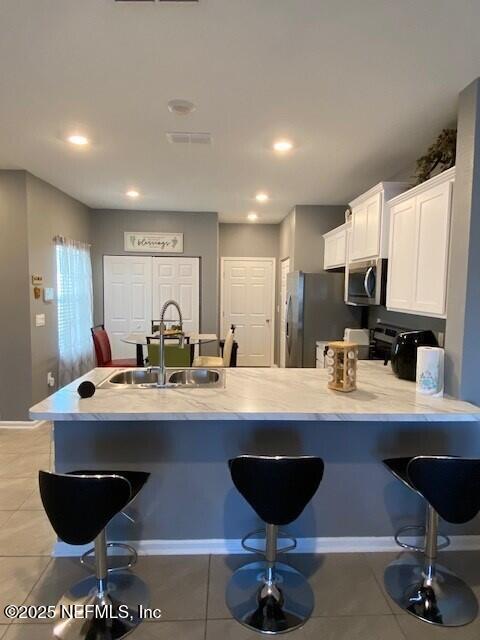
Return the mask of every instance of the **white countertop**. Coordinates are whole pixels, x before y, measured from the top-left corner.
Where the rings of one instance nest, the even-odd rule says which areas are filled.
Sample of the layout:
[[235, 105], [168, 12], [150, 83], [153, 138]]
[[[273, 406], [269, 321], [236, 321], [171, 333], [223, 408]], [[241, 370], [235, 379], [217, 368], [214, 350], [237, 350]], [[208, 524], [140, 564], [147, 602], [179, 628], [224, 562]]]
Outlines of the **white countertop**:
[[114, 369], [97, 368], [34, 406], [30, 411], [31, 419], [100, 421], [131, 420], [269, 420], [333, 421], [480, 421], [480, 407], [450, 398], [433, 398], [415, 394], [415, 383], [397, 379], [389, 368], [377, 361], [359, 361], [358, 366], [358, 389], [350, 393], [341, 393], [327, 389], [327, 372], [323, 369], [234, 368], [227, 370], [226, 387], [222, 389], [98, 389], [92, 398], [81, 399], [76, 392], [80, 380], [88, 379], [98, 384], [113, 373]]

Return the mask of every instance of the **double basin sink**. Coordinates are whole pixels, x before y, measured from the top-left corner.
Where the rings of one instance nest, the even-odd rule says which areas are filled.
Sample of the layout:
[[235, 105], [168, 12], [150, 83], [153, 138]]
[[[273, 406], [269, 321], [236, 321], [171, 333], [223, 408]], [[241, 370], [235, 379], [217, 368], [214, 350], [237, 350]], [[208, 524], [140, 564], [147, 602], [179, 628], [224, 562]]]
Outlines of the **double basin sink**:
[[[182, 388], [221, 388], [225, 386], [225, 369], [201, 368], [166, 368], [166, 375], [167, 387]], [[116, 372], [100, 384], [98, 388], [157, 388], [158, 376], [157, 371], [146, 368], [133, 369], [133, 368]]]

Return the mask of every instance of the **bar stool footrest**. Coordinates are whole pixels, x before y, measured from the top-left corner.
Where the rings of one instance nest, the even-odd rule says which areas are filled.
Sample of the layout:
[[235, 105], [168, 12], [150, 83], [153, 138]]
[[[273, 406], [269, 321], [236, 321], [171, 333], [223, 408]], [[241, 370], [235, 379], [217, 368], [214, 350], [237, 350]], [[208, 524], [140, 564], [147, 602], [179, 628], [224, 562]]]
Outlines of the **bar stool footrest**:
[[[109, 542], [107, 545], [107, 549], [109, 548], [113, 549], [118, 548], [126, 550], [129, 554], [127, 563], [121, 566], [108, 568], [107, 570], [109, 574], [118, 571], [123, 571], [131, 568], [138, 562], [138, 553], [132, 546], [125, 543], [115, 542]], [[80, 563], [85, 566], [93, 572], [95, 572], [95, 563], [94, 558], [92, 558], [96, 548], [92, 547], [83, 554], [80, 559]]]
[[[416, 546], [402, 541], [402, 538], [408, 535], [408, 533], [416, 537], [425, 537], [425, 526], [419, 525], [407, 525], [400, 528], [395, 534], [394, 539], [397, 545], [402, 548], [411, 551], [423, 553], [425, 552], [425, 546]], [[448, 547], [451, 542], [449, 537], [439, 533], [438, 538], [439, 542], [437, 548], [438, 551], [442, 550]]]
[[[246, 543], [249, 539], [261, 534], [265, 535], [265, 529], [261, 528], [250, 532], [242, 538], [241, 543], [242, 548], [247, 551], [253, 553], [259, 554], [265, 556], [265, 548], [254, 547]], [[291, 540], [291, 544], [283, 547], [277, 548], [277, 554], [286, 553], [293, 550], [297, 547], [297, 540], [285, 532], [280, 530], [277, 534], [284, 539]]]

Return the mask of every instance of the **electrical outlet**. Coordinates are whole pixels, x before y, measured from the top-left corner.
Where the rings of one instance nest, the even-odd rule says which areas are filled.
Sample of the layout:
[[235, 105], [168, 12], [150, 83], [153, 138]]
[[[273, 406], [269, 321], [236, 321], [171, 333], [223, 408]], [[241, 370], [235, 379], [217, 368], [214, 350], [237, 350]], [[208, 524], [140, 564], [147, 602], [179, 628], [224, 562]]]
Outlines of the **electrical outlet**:
[[55, 387], [55, 378], [52, 372], [48, 372], [47, 377], [47, 385], [52, 388]]

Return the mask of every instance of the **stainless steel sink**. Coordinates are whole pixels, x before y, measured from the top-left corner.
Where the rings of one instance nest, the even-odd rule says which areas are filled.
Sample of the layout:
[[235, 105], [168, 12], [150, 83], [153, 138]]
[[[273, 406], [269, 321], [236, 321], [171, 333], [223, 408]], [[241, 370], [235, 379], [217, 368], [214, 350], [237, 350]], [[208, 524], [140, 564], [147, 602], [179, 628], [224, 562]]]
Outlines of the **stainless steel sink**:
[[150, 371], [147, 369], [129, 369], [116, 373], [107, 380], [113, 385], [144, 385], [155, 384], [157, 381], [157, 375], [155, 371]]
[[[225, 371], [222, 369], [198, 368], [166, 368], [167, 387], [176, 388], [220, 388], [225, 386]], [[115, 373], [98, 385], [99, 388], [157, 388], [157, 371], [145, 369], [127, 369]]]
[[203, 386], [208, 385], [210, 386], [215, 385], [221, 380], [221, 371], [219, 370], [196, 368], [189, 369], [177, 370], [170, 373], [167, 369], [167, 380], [169, 383], [178, 384], [182, 386]]

